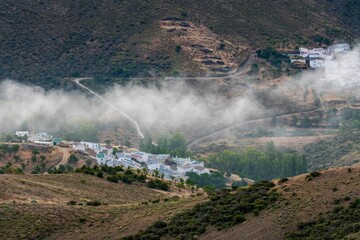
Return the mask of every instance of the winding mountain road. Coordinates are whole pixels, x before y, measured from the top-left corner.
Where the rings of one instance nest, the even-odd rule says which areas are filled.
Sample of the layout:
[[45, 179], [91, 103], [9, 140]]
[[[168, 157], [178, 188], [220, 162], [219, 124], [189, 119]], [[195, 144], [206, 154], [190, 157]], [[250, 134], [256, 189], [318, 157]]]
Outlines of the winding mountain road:
[[[233, 73], [227, 75], [221, 76], [216, 76], [194, 77], [165, 77], [165, 80], [186, 80], [190, 79], [199, 80], [214, 80], [219, 79], [234, 78], [244, 74], [248, 66], [254, 62], [255, 58], [255, 54], [251, 52], [248, 57], [243, 63], [239, 65], [237, 70]], [[111, 108], [122, 115], [123, 116], [131, 122], [135, 127], [138, 135], [142, 138], [144, 138], [144, 135], [137, 121], [120, 109], [116, 107], [100, 95], [94, 91], [84, 85], [79, 81], [84, 80], [88, 80], [93, 78], [91, 77], [80, 77], [82, 78], [78, 78], [72, 79], [73, 82], [81, 88], [86, 90], [92, 94], [97, 97]], [[131, 80], [141, 80], [150, 79], [152, 78], [128, 78]]]
[[[273, 118], [271, 117], [267, 117], [265, 118], [255, 119], [243, 122], [233, 124], [224, 128], [217, 130], [216, 131], [200, 137], [193, 140], [189, 143], [187, 144], [187, 148], [191, 149], [193, 147], [203, 141], [216, 135], [232, 129], [232, 128], [244, 126], [248, 124], [259, 123], [260, 123], [264, 121], [270, 120]], [[294, 113], [278, 115], [275, 116], [277, 117], [289, 117], [303, 114], [304, 113], [308, 113], [317, 111], [320, 109], [314, 109], [310, 110]]]
[[138, 122], [131, 117], [120, 109], [116, 107], [115, 106], [100, 95], [95, 92], [82, 84], [82, 83], [79, 82], [82, 80], [91, 79], [93, 78], [76, 78], [72, 80], [80, 87], [88, 91], [92, 94], [97, 97], [103, 102], [106, 104], [112, 109], [119, 113], [124, 117], [130, 121], [135, 127], [138, 135], [142, 138], [144, 138], [144, 135], [142, 131]]
[[60, 165], [66, 165], [68, 161], [69, 157], [69, 150], [67, 149], [56, 146], [54, 147], [58, 149], [61, 151], [62, 151], [63, 154], [62, 159], [55, 167], [55, 168], [59, 168]]

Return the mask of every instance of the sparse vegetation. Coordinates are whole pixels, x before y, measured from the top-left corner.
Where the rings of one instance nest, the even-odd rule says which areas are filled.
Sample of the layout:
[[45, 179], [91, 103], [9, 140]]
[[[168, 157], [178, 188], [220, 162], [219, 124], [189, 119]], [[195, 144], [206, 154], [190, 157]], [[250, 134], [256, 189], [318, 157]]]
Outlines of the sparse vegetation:
[[[177, 2], [158, 1], [154, 2], [132, 1], [121, 1], [109, 2], [90, 1], [85, 4], [66, 0], [59, 3], [58, 8], [65, 10], [57, 12], [55, 19], [63, 19], [63, 21], [52, 21], [54, 12], [52, 8], [44, 9], [42, 3], [29, 1], [24, 4], [8, 1], [3, 6], [2, 22], [10, 21], [4, 26], [3, 35], [7, 37], [1, 46], [2, 60], [5, 64], [1, 72], [1, 78], [10, 78], [41, 85], [47, 88], [61, 88], [70, 89], [74, 88], [69, 82], [59, 80], [64, 76], [82, 76], [97, 75], [107, 77], [150, 76], [149, 71], [159, 75], [170, 72], [183, 65], [182, 71], [192, 71], [186, 66], [191, 64], [191, 59], [179, 58], [171, 38], [172, 34], [163, 34], [157, 23], [166, 16], [177, 16], [197, 24], [201, 15], [202, 24], [219, 36], [235, 42], [240, 36], [244, 42], [252, 47], [268, 46], [289, 48], [295, 45], [326, 44], [336, 39], [351, 39], [359, 22], [356, 11], [358, 4], [350, 5], [347, 0], [334, 3], [305, 1], [301, 6], [295, 2], [284, 1], [274, 2], [270, 8], [267, 1], [249, 1], [245, 3], [234, 0], [229, 1], [229, 7], [224, 8], [220, 0], [209, 5], [207, 1]], [[149, 42], [165, 39], [161, 47], [149, 48]], [[43, 49], [43, 55], [38, 56], [39, 40], [47, 47]], [[278, 67], [279, 61], [270, 57], [271, 63]], [[324, 9], [323, 15], [318, 15], [318, 9]], [[33, 9], [28, 14], [22, 15], [27, 9]], [[340, 11], [333, 11], [329, 4]], [[56, 2], [50, 1], [48, 5], [52, 6]], [[355, 26], [349, 29], [343, 25]], [[17, 21], [21, 16], [25, 21]], [[20, 53], [27, 51], [26, 57]], [[313, 31], [321, 26], [320, 31]], [[59, 31], [53, 32], [54, 27]], [[60, 28], [66, 24], [67, 28]], [[141, 53], [149, 57], [144, 58]], [[203, 11], [205, 5], [207, 11]]]
[[139, 234], [122, 238], [125, 239], [151, 239], [170, 238], [174, 239], [178, 238], [185, 239], [192, 239], [196, 236], [203, 234], [207, 231], [207, 227], [212, 226], [217, 227], [219, 230], [230, 227], [245, 221], [244, 214], [253, 212], [256, 215], [279, 198], [279, 194], [275, 191], [271, 190], [275, 185], [271, 182], [262, 181], [247, 188], [239, 189], [234, 192], [224, 190], [213, 193], [210, 197], [210, 201], [199, 204], [187, 211], [175, 215], [168, 223], [161, 221], [155, 223]]
[[304, 239], [343, 239], [353, 233], [358, 233], [360, 230], [359, 220], [360, 218], [360, 199], [356, 199], [356, 200], [350, 203], [349, 207], [345, 208], [341, 206], [336, 206], [332, 212], [321, 216], [315, 221], [311, 222], [307, 222], [299, 224], [297, 231], [293, 233], [289, 233], [286, 238], [287, 240]]

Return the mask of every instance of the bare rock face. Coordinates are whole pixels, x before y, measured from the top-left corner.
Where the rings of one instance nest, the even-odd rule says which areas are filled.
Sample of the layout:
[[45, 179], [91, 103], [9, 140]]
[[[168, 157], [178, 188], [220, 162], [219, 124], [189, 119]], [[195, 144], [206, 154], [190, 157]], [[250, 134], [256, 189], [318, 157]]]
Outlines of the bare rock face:
[[177, 18], [167, 18], [160, 21], [160, 27], [165, 30], [169, 34], [171, 39], [174, 43], [174, 46], [180, 46], [182, 51], [192, 59], [199, 64], [202, 71], [206, 72], [219, 73], [235, 71], [237, 67], [243, 58], [245, 53], [248, 48], [245, 44], [241, 46], [232, 44], [232, 43], [221, 38], [203, 25], [199, 25], [192, 23], [192, 22]]

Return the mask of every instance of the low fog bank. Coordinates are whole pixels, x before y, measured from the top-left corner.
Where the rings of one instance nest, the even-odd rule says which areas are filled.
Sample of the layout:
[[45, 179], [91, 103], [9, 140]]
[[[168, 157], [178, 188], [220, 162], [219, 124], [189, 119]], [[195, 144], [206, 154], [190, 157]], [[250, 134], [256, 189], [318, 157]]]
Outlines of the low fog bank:
[[[116, 107], [132, 117], [139, 123], [143, 131], [149, 131], [152, 135], [152, 130], [159, 134], [175, 130], [185, 132], [193, 132], [211, 126], [216, 127], [242, 121], [251, 115], [259, 115], [262, 111], [254, 99], [250, 97], [239, 97], [229, 100], [212, 93], [206, 94], [201, 94], [184, 83], [165, 83], [161, 88], [132, 86], [124, 87], [116, 86], [102, 96]], [[0, 133], [12, 133], [17, 130], [28, 130], [43, 131], [58, 135], [69, 127], [72, 131], [82, 123], [92, 123], [98, 126], [108, 124], [125, 123], [126, 119], [97, 98], [76, 92], [67, 92], [56, 90], [46, 91], [38, 87], [27, 86], [7, 79], [0, 84]], [[133, 127], [131, 123], [127, 125]]]

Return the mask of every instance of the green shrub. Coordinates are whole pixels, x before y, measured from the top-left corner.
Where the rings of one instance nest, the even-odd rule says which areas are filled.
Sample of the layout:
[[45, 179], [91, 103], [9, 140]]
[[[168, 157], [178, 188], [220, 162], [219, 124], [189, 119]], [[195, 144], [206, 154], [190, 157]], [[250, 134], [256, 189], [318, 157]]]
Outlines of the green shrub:
[[322, 174], [320, 172], [316, 171], [309, 173], [306, 177], [307, 180], [310, 181], [314, 178], [317, 177], [318, 177]]
[[282, 183], [288, 182], [286, 181], [290, 180], [287, 178], [283, 178], [279, 180], [280, 185]]
[[154, 179], [156, 180], [150, 180], [147, 185], [150, 188], [158, 189], [166, 191], [168, 191], [170, 187], [169, 184], [159, 179]]
[[102, 203], [98, 201], [89, 201], [91, 202], [86, 202], [86, 205], [89, 206], [98, 206], [102, 205]]
[[114, 175], [111, 175], [107, 177], [107, 180], [111, 182], [117, 183], [119, 181], [118, 176]]
[[351, 199], [350, 196], [345, 196], [344, 200], [347, 201], [349, 201]]
[[78, 158], [73, 154], [71, 154], [68, 160], [69, 164], [76, 164], [78, 162]]
[[76, 205], [78, 203], [76, 201], [72, 200], [68, 202], [67, 205]]
[[299, 224], [297, 230], [291, 233], [287, 234], [285, 239], [289, 240], [302, 239], [347, 239], [346, 236], [349, 236], [360, 231], [359, 218], [360, 220], [360, 199], [358, 199], [353, 202], [352, 201], [347, 209], [342, 206], [337, 206], [330, 212], [326, 214], [322, 214], [316, 221], [312, 221]]

